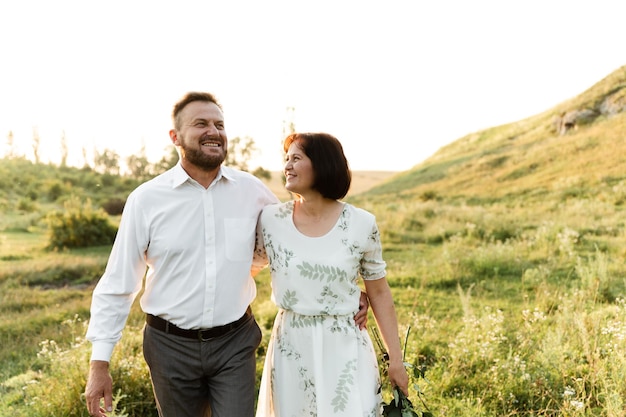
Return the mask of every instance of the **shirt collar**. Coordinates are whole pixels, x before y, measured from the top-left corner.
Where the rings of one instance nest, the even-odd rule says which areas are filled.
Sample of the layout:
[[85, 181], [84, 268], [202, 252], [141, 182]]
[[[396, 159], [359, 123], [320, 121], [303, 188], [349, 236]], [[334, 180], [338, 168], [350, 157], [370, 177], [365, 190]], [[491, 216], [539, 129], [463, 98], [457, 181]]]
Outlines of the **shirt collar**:
[[[176, 188], [184, 183], [189, 180], [193, 180], [183, 168], [179, 161], [172, 169], [172, 188]], [[220, 168], [216, 177], [213, 182], [214, 183], [218, 182], [223, 178], [230, 181], [237, 181], [233, 174], [233, 170], [224, 166], [220, 166]]]
[[230, 181], [236, 182], [236, 178], [234, 174], [234, 170], [230, 168], [222, 166], [220, 166], [220, 170], [216, 179], [218, 179], [222, 177]]

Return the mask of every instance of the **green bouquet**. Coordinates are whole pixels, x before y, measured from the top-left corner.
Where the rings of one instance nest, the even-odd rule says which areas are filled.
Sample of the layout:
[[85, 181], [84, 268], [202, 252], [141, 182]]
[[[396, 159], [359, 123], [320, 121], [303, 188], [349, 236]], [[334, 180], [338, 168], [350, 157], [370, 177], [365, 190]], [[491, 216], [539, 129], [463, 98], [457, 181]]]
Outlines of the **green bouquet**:
[[[392, 390], [393, 397], [389, 403], [383, 403], [383, 417], [434, 417], [430, 411], [423, 398], [423, 394], [416, 382], [413, 386], [424, 409], [422, 410], [417, 409], [406, 395], [395, 386]], [[412, 368], [413, 372], [409, 372], [409, 377], [415, 379], [422, 377], [426, 381], [423, 368], [410, 364], [405, 361], [408, 336], [410, 331], [410, 326], [406, 331], [403, 353], [403, 362], [407, 370]], [[385, 365], [384, 373], [386, 376], [389, 359], [389, 356], [379, 334], [378, 330], [375, 327], [373, 331], [374, 338], [381, 353], [382, 361]]]

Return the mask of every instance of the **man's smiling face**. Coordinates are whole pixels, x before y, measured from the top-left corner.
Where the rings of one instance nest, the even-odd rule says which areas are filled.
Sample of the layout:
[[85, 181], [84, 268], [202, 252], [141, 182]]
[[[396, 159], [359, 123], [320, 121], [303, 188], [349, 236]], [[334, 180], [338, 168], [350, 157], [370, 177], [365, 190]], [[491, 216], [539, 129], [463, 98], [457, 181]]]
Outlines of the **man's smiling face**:
[[180, 146], [182, 159], [201, 169], [212, 170], [218, 167], [226, 158], [228, 143], [222, 110], [215, 103], [200, 101], [196, 101], [188, 104], [180, 113], [180, 128], [176, 130], [175, 145]]

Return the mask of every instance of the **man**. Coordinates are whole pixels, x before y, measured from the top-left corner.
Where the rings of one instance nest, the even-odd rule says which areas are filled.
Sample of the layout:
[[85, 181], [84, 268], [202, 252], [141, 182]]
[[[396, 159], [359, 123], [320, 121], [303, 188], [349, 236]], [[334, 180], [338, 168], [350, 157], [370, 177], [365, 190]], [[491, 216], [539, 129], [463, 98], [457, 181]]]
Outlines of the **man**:
[[[173, 127], [170, 138], [179, 151], [180, 161], [174, 168], [141, 185], [129, 195], [106, 269], [94, 291], [87, 337], [93, 348], [85, 393], [89, 414], [101, 417], [112, 407], [112, 380], [109, 370], [109, 362], [114, 346], [119, 340], [133, 301], [141, 289], [145, 274], [145, 288], [140, 306], [147, 316], [143, 344], [144, 356], [149, 367], [159, 415], [163, 417], [194, 417], [210, 415], [217, 417], [254, 416], [256, 351], [261, 339], [261, 332], [249, 308], [257, 292], [252, 276], [265, 266], [266, 260], [253, 260], [256, 223], [262, 207], [279, 201], [264, 184], [252, 175], [222, 166], [228, 146], [222, 107], [212, 94], [191, 92], [184, 96], [173, 108]], [[354, 319], [362, 326], [366, 315], [366, 307]]]

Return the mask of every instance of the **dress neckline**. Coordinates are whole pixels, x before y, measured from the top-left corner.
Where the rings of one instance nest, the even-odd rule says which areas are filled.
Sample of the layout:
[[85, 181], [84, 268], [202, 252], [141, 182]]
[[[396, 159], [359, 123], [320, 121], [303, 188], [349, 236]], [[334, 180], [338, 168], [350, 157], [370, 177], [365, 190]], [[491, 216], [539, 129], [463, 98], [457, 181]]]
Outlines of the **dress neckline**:
[[295, 201], [290, 201], [291, 208], [291, 212], [289, 218], [290, 223], [293, 228], [300, 236], [311, 239], [320, 239], [325, 237], [329, 235], [338, 227], [339, 223], [344, 216], [347, 207], [347, 203], [341, 201], [342, 207], [337, 218], [331, 227], [324, 233], [318, 236], [312, 236], [305, 233], [300, 230], [296, 225], [294, 221], [295, 205]]

